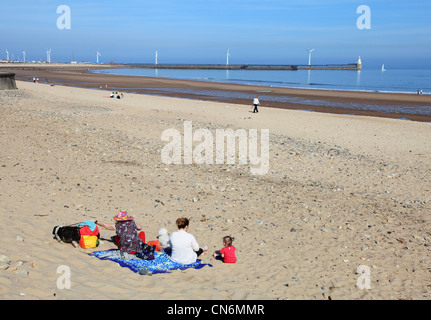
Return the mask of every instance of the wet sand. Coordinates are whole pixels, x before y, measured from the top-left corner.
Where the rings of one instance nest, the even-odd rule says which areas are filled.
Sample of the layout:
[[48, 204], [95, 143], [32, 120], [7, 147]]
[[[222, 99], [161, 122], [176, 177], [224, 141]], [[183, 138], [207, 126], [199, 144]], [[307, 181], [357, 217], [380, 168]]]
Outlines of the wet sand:
[[[267, 107], [298, 110], [306, 110], [326, 113], [341, 114], [353, 114], [358, 115], [413, 120], [411, 121], [431, 122], [431, 116], [402, 112], [403, 108], [410, 106], [431, 106], [431, 95], [394, 94], [388, 93], [339, 91], [325, 90], [282, 88], [221, 83], [146, 77], [113, 75], [93, 73], [88, 70], [112, 68], [121, 68], [126, 66], [120, 65], [77, 65], [63, 64], [54, 65], [30, 65], [0, 66], [0, 70], [15, 71], [17, 80], [31, 81], [35, 76], [39, 77], [41, 82], [88, 88], [103, 89], [103, 90], [139, 93], [221, 102], [250, 105], [255, 95], [263, 95], [267, 97], [289, 97], [294, 102], [296, 97], [305, 100], [301, 103], [272, 101], [261, 99], [261, 108]], [[393, 112], [382, 112], [371, 110], [363, 110], [355, 109], [354, 104], [392, 106]], [[247, 98], [230, 98], [228, 92], [236, 92]], [[327, 101], [326, 105], [315, 105], [306, 101]], [[206, 91], [218, 92], [216, 97], [207, 95]], [[401, 111], [396, 111], [398, 106]]]

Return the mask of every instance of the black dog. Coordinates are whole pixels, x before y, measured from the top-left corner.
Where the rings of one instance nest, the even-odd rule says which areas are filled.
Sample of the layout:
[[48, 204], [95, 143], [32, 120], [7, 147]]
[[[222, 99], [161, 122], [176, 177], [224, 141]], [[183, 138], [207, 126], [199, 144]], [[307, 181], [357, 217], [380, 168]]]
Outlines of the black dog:
[[80, 228], [76, 226], [55, 226], [53, 230], [54, 239], [55, 239], [62, 243], [64, 242], [67, 243], [72, 243], [73, 247], [77, 247], [81, 237], [80, 232]]

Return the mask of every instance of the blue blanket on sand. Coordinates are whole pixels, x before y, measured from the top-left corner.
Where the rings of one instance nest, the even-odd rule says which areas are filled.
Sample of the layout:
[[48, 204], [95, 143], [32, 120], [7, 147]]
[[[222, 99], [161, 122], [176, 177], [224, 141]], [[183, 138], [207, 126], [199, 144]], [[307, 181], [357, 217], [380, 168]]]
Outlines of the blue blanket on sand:
[[210, 264], [204, 264], [198, 259], [195, 263], [189, 264], [182, 264], [171, 261], [168, 255], [163, 251], [154, 253], [155, 257], [154, 260], [144, 260], [132, 255], [122, 255], [119, 249], [112, 249], [105, 251], [99, 251], [88, 254], [94, 256], [102, 260], [108, 260], [117, 262], [121, 267], [126, 267], [135, 272], [141, 274], [146, 274], [149, 270], [152, 274], [161, 273], [168, 273], [174, 270], [184, 270], [189, 268], [200, 269], [206, 266], [213, 266]]

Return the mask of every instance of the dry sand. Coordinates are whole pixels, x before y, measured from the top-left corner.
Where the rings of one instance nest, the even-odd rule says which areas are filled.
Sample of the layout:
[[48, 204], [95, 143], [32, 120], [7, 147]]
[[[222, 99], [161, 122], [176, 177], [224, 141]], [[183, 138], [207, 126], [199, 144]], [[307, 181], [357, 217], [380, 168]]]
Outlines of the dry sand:
[[[250, 114], [250, 106], [153, 96], [127, 94], [123, 100], [109, 99], [106, 91], [19, 82], [17, 91], [0, 91], [0, 212], [2, 219], [0, 230], [1, 254], [10, 258], [10, 266], [5, 270], [0, 269], [0, 299], [13, 299], [307, 299], [427, 299], [431, 297], [430, 219], [431, 195], [430, 191], [431, 127], [429, 123], [267, 108], [261, 108], [259, 114]], [[238, 263], [229, 265], [213, 260], [210, 253], [201, 258], [214, 266], [143, 277], [110, 261], [103, 261], [85, 254], [94, 250], [77, 249], [52, 239], [52, 227], [91, 219], [110, 221], [119, 209], [126, 210], [143, 226], [149, 240], [155, 239], [159, 228], [165, 227], [171, 232], [175, 231], [175, 219], [182, 216], [191, 217], [190, 231], [202, 246], [208, 243], [210, 252], [220, 249], [223, 235], [234, 235]], [[194, 128], [221, 129], [270, 129], [270, 168], [266, 175], [251, 176], [248, 165], [165, 165], [161, 160], [161, 150], [166, 143], [161, 140], [163, 130], [173, 128], [182, 132], [184, 120], [192, 120]], [[371, 273], [370, 290], [357, 288], [357, 268], [362, 265], [369, 267]], [[71, 271], [71, 289], [59, 289], [57, 267], [67, 265]], [[111, 231], [101, 230], [103, 241], [97, 250], [114, 248]]]

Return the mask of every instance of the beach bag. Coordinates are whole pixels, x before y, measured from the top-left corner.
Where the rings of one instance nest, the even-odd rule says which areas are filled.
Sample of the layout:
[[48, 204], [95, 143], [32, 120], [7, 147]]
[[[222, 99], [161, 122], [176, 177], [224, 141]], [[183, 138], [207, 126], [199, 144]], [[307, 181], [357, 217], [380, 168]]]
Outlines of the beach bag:
[[79, 243], [81, 247], [86, 249], [91, 248], [96, 248], [99, 244], [99, 236], [100, 238], [99, 230], [97, 226], [92, 231], [88, 225], [85, 225], [79, 229], [81, 237]]
[[157, 240], [153, 240], [155, 241], [149, 241], [147, 244], [151, 246], [155, 246], [155, 251], [161, 251], [162, 249], [159, 241]]
[[137, 257], [144, 260], [153, 260], [154, 258], [154, 253], [156, 246], [151, 246], [145, 243], [143, 243], [141, 247], [138, 250], [136, 254]]

